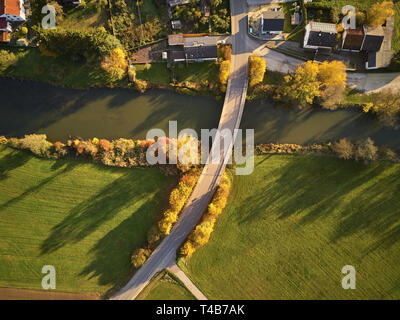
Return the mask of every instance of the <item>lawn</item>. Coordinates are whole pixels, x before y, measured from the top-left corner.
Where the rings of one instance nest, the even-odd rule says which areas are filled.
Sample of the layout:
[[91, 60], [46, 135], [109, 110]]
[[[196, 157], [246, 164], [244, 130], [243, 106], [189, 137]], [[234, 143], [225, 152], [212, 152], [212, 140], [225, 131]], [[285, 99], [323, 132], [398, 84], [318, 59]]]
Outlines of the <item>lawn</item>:
[[[210, 242], [195, 253], [186, 266], [190, 277], [203, 293], [210, 299], [400, 299], [400, 271], [398, 264], [400, 257], [400, 197], [400, 164], [377, 163], [369, 165], [327, 157], [276, 155], [272, 156], [256, 156], [255, 161], [255, 170], [251, 176], [235, 176], [233, 189], [227, 206], [218, 221]], [[344, 265], [353, 265], [356, 270], [356, 290], [344, 290], [341, 285], [343, 275], [341, 271]]]
[[184, 63], [179, 63], [175, 64], [174, 74], [177, 81], [182, 82], [187, 81], [200, 83], [206, 81], [210, 82], [217, 81], [218, 77], [219, 69], [219, 65], [214, 62], [204, 62], [200, 63], [191, 63], [187, 65]]
[[151, 282], [141, 293], [138, 298], [140, 300], [195, 300], [195, 298], [175, 276], [167, 271], [164, 271], [151, 281]]
[[66, 28], [85, 30], [89, 28], [100, 27], [106, 27], [108, 18], [106, 9], [107, 7], [100, 6], [98, 0], [91, 0], [86, 2], [85, 8], [70, 6], [63, 6], [64, 17], [61, 21], [57, 20], [57, 24], [59, 27]]
[[135, 65], [136, 73], [138, 79], [143, 80], [149, 81], [155, 83], [164, 84], [168, 85], [170, 82], [170, 72], [167, 67], [167, 63], [154, 63], [150, 64], [137, 64]]
[[143, 244], [148, 229], [159, 217], [164, 200], [176, 180], [167, 177], [156, 169], [132, 169], [112, 168], [90, 163], [67, 160], [46, 160], [36, 158], [29, 153], [0, 146], [0, 254], [2, 258], [0, 262], [0, 286], [34, 289], [41, 289], [42, 274], [41, 270], [44, 265], [53, 265], [56, 270], [56, 287], [58, 291], [71, 292], [95, 292], [106, 295], [127, 282], [132, 270], [130, 259], [132, 252]]
[[[339, 8], [340, 12], [342, 7], [346, 5], [351, 5], [358, 9], [362, 10], [366, 10], [371, 7], [374, 3], [381, 2], [377, 0], [321, 0], [317, 2], [327, 3], [335, 7]], [[399, 23], [400, 15], [400, 1], [394, 1], [395, 11], [396, 11], [395, 22], [395, 30], [394, 35], [392, 41], [392, 49], [396, 52], [400, 51], [400, 21]]]
[[[75, 63], [67, 62], [45, 56], [36, 48], [9, 48], [3, 47], [2, 49], [11, 50], [16, 56], [16, 62], [3, 72], [0, 73], [0, 76], [8, 76], [45, 82], [58, 85], [77, 87], [84, 87], [100, 85], [106, 85], [107, 83], [104, 71], [99, 68], [95, 68], [87, 64]], [[127, 83], [127, 77], [118, 82], [121, 83]]]

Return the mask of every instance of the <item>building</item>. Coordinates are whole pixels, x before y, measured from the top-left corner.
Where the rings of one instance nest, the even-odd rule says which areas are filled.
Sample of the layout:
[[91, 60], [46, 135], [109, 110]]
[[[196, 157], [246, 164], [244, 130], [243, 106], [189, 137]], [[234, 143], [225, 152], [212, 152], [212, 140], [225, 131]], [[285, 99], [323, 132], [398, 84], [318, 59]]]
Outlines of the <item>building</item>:
[[1, 19], [0, 17], [0, 31], [3, 32], [11, 32], [12, 30], [10, 22], [8, 22], [6, 18], [2, 17]]
[[347, 51], [356, 52], [360, 52], [362, 48], [364, 41], [365, 35], [363, 26], [359, 28], [353, 29], [348, 29], [344, 30], [342, 37], [342, 50]]
[[273, 35], [271, 36], [279, 35], [283, 33], [284, 25], [284, 15], [283, 10], [279, 7], [272, 10], [265, 11], [260, 18], [260, 30], [261, 36], [264, 35]]
[[6, 18], [8, 22], [22, 22], [26, 21], [26, 13], [23, 0], [0, 0], [0, 18]]
[[168, 44], [170, 48], [169, 54], [170, 58], [173, 62], [195, 62], [212, 61], [216, 61], [218, 57], [217, 46], [217, 37], [213, 36], [194, 36], [188, 35], [179, 34], [175, 35], [168, 35]]
[[324, 23], [311, 21], [307, 24], [304, 39], [303, 47], [309, 49], [326, 49], [330, 50], [336, 45], [337, 39], [337, 29], [336, 24], [328, 23]]
[[376, 27], [364, 26], [364, 34], [365, 34], [363, 43], [361, 49], [362, 51], [371, 52], [375, 52], [379, 51], [383, 42], [384, 38], [384, 31], [383, 27]]

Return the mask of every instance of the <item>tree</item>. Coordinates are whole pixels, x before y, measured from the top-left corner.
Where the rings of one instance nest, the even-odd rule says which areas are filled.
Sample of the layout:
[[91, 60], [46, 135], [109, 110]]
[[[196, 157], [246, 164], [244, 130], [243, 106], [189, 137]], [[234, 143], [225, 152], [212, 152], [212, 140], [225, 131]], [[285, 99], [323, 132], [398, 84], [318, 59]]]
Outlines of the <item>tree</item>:
[[345, 160], [350, 159], [353, 157], [354, 147], [353, 143], [348, 140], [349, 139], [344, 138], [333, 144], [332, 149], [340, 158], [345, 159]]
[[278, 98], [282, 97], [287, 99], [291, 101], [297, 101], [299, 104], [300, 109], [305, 106], [314, 102], [314, 98], [320, 95], [319, 87], [320, 89], [320, 82], [318, 78], [319, 68], [318, 63], [312, 61], [308, 61], [299, 66], [294, 74], [291, 74], [284, 77], [284, 84], [278, 88], [277, 92]]
[[321, 104], [324, 108], [331, 109], [335, 109], [337, 103], [341, 101], [346, 85], [346, 81], [347, 77], [346, 72], [346, 67], [344, 63], [340, 61], [333, 61], [329, 62], [325, 61], [319, 67], [319, 79], [321, 83], [320, 90], [320, 96], [322, 100]]
[[224, 60], [220, 65], [219, 81], [221, 86], [221, 90], [224, 91], [226, 90], [226, 85], [228, 81], [231, 64], [229, 60]]
[[380, 3], [375, 3], [368, 11], [367, 18], [368, 16], [368, 24], [372, 26], [381, 26], [386, 22], [387, 18], [394, 16], [395, 12], [394, 9], [394, 5], [392, 1], [384, 1]]
[[251, 88], [255, 86], [257, 84], [262, 82], [263, 81], [266, 70], [266, 63], [265, 59], [259, 56], [258, 56], [253, 55], [249, 57], [249, 69], [248, 73], [249, 79], [249, 87]]
[[14, 53], [7, 50], [0, 50], [0, 71], [3, 71], [7, 69], [7, 68], [17, 62], [17, 58]]
[[376, 160], [378, 153], [378, 149], [374, 144], [373, 140], [368, 137], [368, 138], [360, 142], [357, 146], [355, 153], [355, 159], [358, 160], [363, 160], [366, 162]]
[[125, 74], [127, 70], [128, 64], [125, 52], [120, 48], [116, 48], [112, 50], [110, 54], [104, 57], [101, 66], [102, 69], [107, 72], [111, 80], [120, 80]]

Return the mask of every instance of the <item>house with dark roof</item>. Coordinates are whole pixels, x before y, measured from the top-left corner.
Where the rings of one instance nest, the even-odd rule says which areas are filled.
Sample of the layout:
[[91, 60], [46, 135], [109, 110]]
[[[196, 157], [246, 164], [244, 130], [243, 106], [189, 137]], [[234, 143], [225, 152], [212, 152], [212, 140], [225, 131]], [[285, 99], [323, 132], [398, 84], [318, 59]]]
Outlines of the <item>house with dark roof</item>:
[[364, 41], [365, 35], [363, 26], [355, 29], [348, 29], [344, 30], [342, 37], [342, 50], [344, 51], [359, 52], [363, 49], [362, 48]]
[[338, 35], [336, 24], [328, 23], [324, 23], [311, 21], [307, 24], [304, 39], [303, 47], [307, 49], [312, 49], [316, 50], [321, 48], [330, 50], [336, 45], [337, 41], [337, 33]]
[[168, 36], [168, 42], [170, 49], [169, 58], [174, 62], [195, 62], [212, 61], [216, 61], [218, 57], [217, 44], [217, 37], [213, 36], [196, 36], [188, 35], [179, 34]]
[[383, 42], [384, 38], [384, 31], [383, 27], [378, 27], [364, 26], [364, 30], [365, 36], [364, 41], [362, 45], [361, 50], [368, 52], [372, 52], [371, 51], [375, 52], [379, 51]]
[[260, 18], [260, 31], [261, 35], [259, 36], [268, 35], [274, 35], [272, 36], [278, 35], [283, 33], [284, 25], [284, 14], [282, 8], [278, 7], [277, 8], [273, 8], [272, 10], [265, 11]]

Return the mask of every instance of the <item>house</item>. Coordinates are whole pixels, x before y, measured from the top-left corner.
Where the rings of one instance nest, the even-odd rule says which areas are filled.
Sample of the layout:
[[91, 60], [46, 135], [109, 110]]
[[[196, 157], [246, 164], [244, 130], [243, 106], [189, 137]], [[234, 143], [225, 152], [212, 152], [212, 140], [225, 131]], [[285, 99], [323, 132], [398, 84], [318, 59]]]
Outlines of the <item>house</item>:
[[24, 0], [0, 0], [0, 18], [5, 18], [9, 22], [25, 22], [26, 20], [26, 13], [24, 4]]
[[383, 27], [378, 27], [364, 26], [364, 31], [365, 35], [363, 44], [362, 45], [361, 50], [368, 52], [375, 52], [379, 51], [383, 42], [384, 38], [384, 31]]
[[324, 23], [311, 21], [307, 24], [304, 39], [303, 47], [309, 49], [326, 49], [330, 50], [336, 45], [337, 39], [337, 29], [336, 24], [328, 23]]
[[271, 10], [265, 11], [260, 18], [260, 31], [261, 35], [278, 35], [282, 34], [284, 27], [284, 15], [283, 10], [279, 7]]
[[197, 36], [178, 34], [180, 35], [168, 35], [168, 42], [170, 49], [170, 59], [174, 62], [195, 62], [212, 61], [216, 61], [218, 57], [217, 46], [217, 37], [213, 36]]
[[358, 27], [360, 28], [352, 29], [345, 29], [342, 36], [342, 51], [361, 52], [365, 37], [364, 27]]

